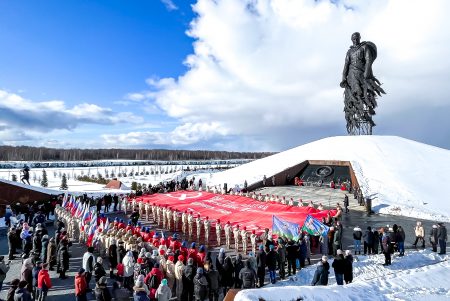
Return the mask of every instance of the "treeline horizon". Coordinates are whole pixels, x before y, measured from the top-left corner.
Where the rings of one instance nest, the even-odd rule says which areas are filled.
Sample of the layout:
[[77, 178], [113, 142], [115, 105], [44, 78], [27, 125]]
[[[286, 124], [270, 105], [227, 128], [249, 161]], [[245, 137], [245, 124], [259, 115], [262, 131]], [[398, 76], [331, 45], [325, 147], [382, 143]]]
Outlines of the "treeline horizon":
[[179, 150], [157, 149], [80, 149], [76, 148], [70, 149], [23, 146], [22, 146], [0, 146], [0, 161], [79, 161], [102, 160], [164, 160], [168, 161], [185, 160], [210, 160], [233, 159], [259, 159], [274, 154], [273, 152], [235, 152], [221, 151], [199, 150]]

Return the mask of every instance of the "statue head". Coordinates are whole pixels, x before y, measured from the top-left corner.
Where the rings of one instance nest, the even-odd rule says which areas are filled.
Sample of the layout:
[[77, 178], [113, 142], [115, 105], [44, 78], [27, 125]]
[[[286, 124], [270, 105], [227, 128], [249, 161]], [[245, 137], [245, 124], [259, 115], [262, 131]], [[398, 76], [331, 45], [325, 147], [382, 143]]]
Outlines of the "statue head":
[[356, 46], [360, 44], [361, 37], [359, 32], [356, 32], [352, 34], [351, 39], [353, 43], [354, 46]]

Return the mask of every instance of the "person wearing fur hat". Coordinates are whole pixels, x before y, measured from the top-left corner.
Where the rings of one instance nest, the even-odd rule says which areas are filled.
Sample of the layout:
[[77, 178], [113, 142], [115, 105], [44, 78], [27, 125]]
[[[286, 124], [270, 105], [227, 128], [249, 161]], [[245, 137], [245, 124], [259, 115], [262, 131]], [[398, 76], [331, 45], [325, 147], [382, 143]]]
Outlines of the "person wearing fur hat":
[[343, 254], [342, 250], [338, 249], [336, 252], [337, 255], [336, 256], [332, 264], [332, 266], [334, 270], [337, 284], [339, 285], [343, 285], [345, 268], [346, 263]]
[[96, 301], [110, 301], [113, 299], [112, 298], [107, 286], [107, 280], [106, 276], [102, 276], [98, 281], [95, 287], [95, 291]]
[[311, 285], [313, 286], [322, 285], [326, 286], [328, 283], [329, 268], [330, 268], [328, 261], [328, 257], [324, 254], [321, 259], [317, 265], [317, 268], [313, 277], [313, 279]]
[[199, 267], [195, 276], [193, 281], [194, 285], [194, 296], [196, 301], [203, 301], [205, 300], [209, 297], [208, 284], [206, 277], [205, 277], [203, 268]]
[[181, 300], [182, 296], [183, 288], [183, 275], [185, 267], [184, 262], [185, 259], [183, 255], [179, 255], [177, 259], [178, 259], [175, 265], [175, 271], [176, 289], [175, 294], [177, 298], [177, 300]]
[[204, 221], [203, 224], [204, 224], [205, 238], [205, 245], [208, 246], [209, 244], [209, 238], [211, 226], [211, 223], [208, 216], [207, 216]]
[[430, 236], [429, 241], [430, 239], [430, 243], [432, 246], [432, 250], [433, 252], [437, 252], [437, 248], [438, 238], [437, 233], [438, 235], [438, 226], [435, 224], [434, 223], [430, 232]]
[[414, 247], [416, 247], [418, 242], [421, 241], [422, 245], [422, 248], [425, 248], [425, 243], [424, 232], [425, 234], [424, 228], [421, 222], [419, 220], [414, 228], [416, 238], [414, 243], [413, 244]]

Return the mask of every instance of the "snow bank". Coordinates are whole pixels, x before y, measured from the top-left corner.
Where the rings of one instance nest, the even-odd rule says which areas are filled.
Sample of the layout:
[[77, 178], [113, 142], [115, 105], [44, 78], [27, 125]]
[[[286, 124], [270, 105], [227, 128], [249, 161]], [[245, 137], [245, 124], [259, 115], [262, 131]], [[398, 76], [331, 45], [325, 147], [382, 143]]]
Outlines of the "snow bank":
[[248, 301], [261, 299], [274, 301], [278, 300], [282, 301], [297, 300], [301, 298], [306, 300], [424, 300], [443, 300], [450, 298], [450, 285], [448, 281], [450, 274], [450, 267], [447, 256], [441, 256], [427, 250], [418, 252], [407, 252], [405, 257], [395, 257], [391, 266], [385, 267], [380, 264], [384, 261], [384, 255], [366, 256], [359, 256], [354, 263], [354, 280], [352, 284], [341, 286], [336, 285], [333, 269], [331, 267], [329, 286], [309, 286], [313, 276], [316, 266], [312, 266], [302, 270], [296, 275], [296, 279], [287, 280], [261, 289], [243, 290], [237, 294], [235, 301]]
[[209, 179], [207, 185], [212, 186], [228, 183], [228, 187], [242, 186], [246, 179], [249, 185], [261, 181], [264, 175], [268, 178], [288, 168], [307, 160], [325, 160], [350, 161], [359, 183], [363, 189], [365, 196], [377, 196], [373, 201], [373, 208], [376, 212], [450, 222], [450, 202], [446, 201], [448, 183], [450, 183], [450, 151], [399, 137], [391, 136], [340, 136], [327, 138], [307, 144], [261, 159], [215, 174]]

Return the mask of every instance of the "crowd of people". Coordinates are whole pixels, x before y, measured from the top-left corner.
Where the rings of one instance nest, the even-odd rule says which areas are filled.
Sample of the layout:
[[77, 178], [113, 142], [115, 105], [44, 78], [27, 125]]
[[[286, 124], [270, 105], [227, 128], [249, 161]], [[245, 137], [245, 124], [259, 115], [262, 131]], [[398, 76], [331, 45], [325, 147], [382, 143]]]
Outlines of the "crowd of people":
[[[69, 254], [73, 242], [88, 245], [87, 250], [83, 256], [81, 265], [75, 277], [75, 295], [78, 301], [87, 301], [88, 293], [93, 292], [97, 301], [109, 301], [113, 298], [123, 300], [133, 296], [136, 301], [169, 300], [174, 297], [178, 300], [218, 300], [220, 295], [225, 295], [230, 288], [253, 288], [265, 286], [267, 277], [270, 283], [296, 274], [299, 269], [311, 264], [311, 253], [321, 254], [311, 285], [327, 285], [330, 267], [334, 269], [337, 285], [352, 283], [353, 277], [353, 256], [350, 250], [342, 251], [343, 226], [341, 220], [343, 210], [338, 203], [333, 218], [329, 213], [321, 222], [329, 227], [329, 232], [315, 237], [303, 232], [297, 241], [280, 237], [273, 239], [268, 228], [261, 234], [219, 221], [212, 221], [207, 217], [194, 216], [191, 212], [181, 212], [174, 208], [141, 202], [125, 197], [107, 195], [96, 204], [99, 216], [94, 237], [90, 235], [89, 230], [73, 213], [70, 208], [61, 207], [61, 199], [55, 199], [55, 236], [50, 237], [44, 223], [53, 209], [37, 203], [28, 206], [29, 211], [20, 207], [7, 209], [11, 214], [8, 234], [9, 260], [14, 260], [18, 250], [23, 261], [20, 277], [12, 280], [6, 301], [45, 300], [52, 283], [48, 271], [58, 271], [60, 279], [67, 279], [66, 273], [70, 266]], [[391, 265], [391, 253], [398, 252], [400, 257], [404, 255], [405, 230], [395, 225], [374, 229], [369, 227], [364, 231], [358, 227], [353, 228], [354, 255], [378, 254], [380, 250], [385, 256], [385, 265]], [[447, 234], [445, 226], [440, 223], [433, 226], [430, 232], [429, 241], [435, 253], [440, 245], [440, 255], [445, 253]], [[109, 227], [104, 227], [109, 221], [103, 212], [119, 211], [131, 212], [129, 222], [119, 218], [112, 220]], [[414, 229], [416, 237], [414, 245], [421, 244], [425, 247], [425, 230], [419, 221]], [[0, 256], [0, 290], [10, 265]], [[286, 199], [273, 196], [266, 196], [260, 201], [277, 201], [290, 205]], [[143, 226], [140, 221], [143, 217], [165, 231]], [[216, 246], [226, 246], [220, 248], [216, 258], [210, 251], [214, 237]], [[12, 224], [11, 217], [24, 212], [25, 218]], [[82, 197], [78, 200], [84, 205], [89, 203], [89, 199]], [[255, 194], [247, 196], [258, 198]], [[330, 257], [334, 258], [330, 265]]]

